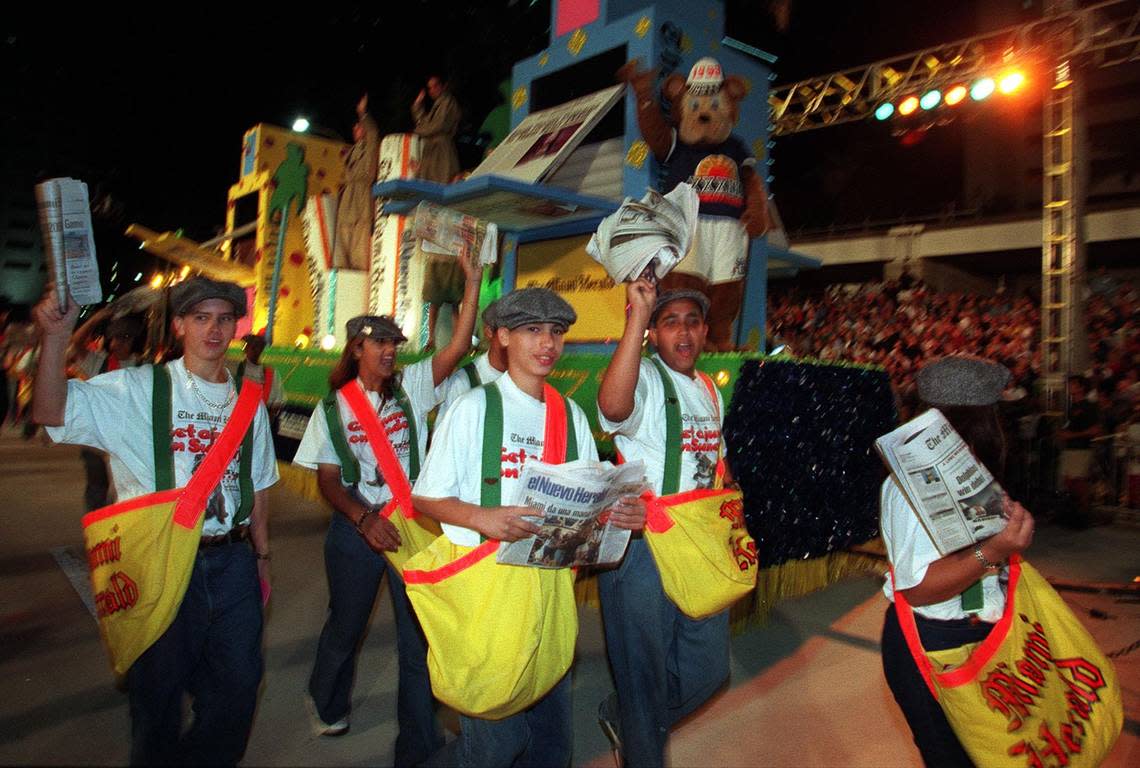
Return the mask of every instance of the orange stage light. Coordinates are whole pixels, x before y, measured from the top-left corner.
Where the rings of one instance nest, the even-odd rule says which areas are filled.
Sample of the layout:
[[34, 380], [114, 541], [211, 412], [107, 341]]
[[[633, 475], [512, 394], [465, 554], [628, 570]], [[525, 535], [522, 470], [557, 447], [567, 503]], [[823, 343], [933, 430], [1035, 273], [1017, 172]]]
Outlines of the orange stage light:
[[948, 90], [944, 98], [944, 102], [950, 106], [954, 106], [964, 100], [967, 94], [967, 88], [963, 85], [955, 85]]
[[907, 97], [901, 101], [898, 107], [899, 114], [905, 116], [912, 114], [919, 107], [919, 101], [917, 97], [912, 95]]
[[1018, 71], [1014, 71], [1002, 75], [999, 81], [998, 87], [1000, 92], [1004, 94], [1009, 95], [1023, 86], [1025, 82], [1025, 77], [1023, 73]]

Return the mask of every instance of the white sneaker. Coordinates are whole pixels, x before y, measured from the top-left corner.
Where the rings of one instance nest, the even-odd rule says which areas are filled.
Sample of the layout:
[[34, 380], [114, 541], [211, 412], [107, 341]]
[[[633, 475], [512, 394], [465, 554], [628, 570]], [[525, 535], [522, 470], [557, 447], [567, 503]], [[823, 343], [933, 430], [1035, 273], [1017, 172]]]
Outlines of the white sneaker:
[[326, 723], [320, 718], [315, 705], [310, 696], [305, 695], [304, 699], [306, 707], [309, 713], [314, 731], [318, 736], [325, 736], [334, 737], [343, 735], [349, 731], [350, 725], [349, 720], [347, 716], [338, 720], [332, 724]]

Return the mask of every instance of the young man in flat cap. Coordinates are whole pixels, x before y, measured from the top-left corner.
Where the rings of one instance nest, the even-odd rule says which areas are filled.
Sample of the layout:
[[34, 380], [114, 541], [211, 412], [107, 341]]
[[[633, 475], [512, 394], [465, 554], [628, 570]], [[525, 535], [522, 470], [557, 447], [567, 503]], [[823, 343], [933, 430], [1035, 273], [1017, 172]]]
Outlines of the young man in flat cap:
[[497, 308], [500, 300], [496, 300], [487, 306], [482, 313], [483, 336], [487, 343], [487, 350], [475, 357], [450, 376], [445, 383], [445, 398], [439, 409], [436, 420], [438, 424], [446, 412], [459, 397], [476, 387], [491, 383], [499, 378], [507, 370], [507, 358], [505, 345], [499, 342], [496, 331], [499, 326], [497, 315]]
[[[367, 628], [381, 580], [387, 571], [396, 621], [399, 676], [397, 715], [399, 726], [394, 759], [395, 766], [419, 764], [442, 744], [426, 667], [426, 644], [408, 603], [405, 588], [395, 568], [390, 570], [382, 553], [400, 548], [400, 534], [389, 520], [379, 513], [395, 496], [396, 490], [416, 481], [427, 445], [427, 414], [442, 401], [443, 384], [470, 347], [481, 277], [478, 267], [462, 259], [466, 280], [462, 307], [450, 343], [434, 355], [400, 370], [396, 368], [397, 346], [406, 340], [398, 325], [386, 316], [360, 316], [347, 321], [348, 344], [330, 376], [330, 394], [314, 411], [293, 462], [316, 471], [321, 495], [334, 509], [325, 544], [325, 563], [330, 593], [329, 612], [319, 640], [308, 691], [320, 734], [334, 737], [348, 731], [356, 657]], [[383, 466], [377, 456], [389, 447], [373, 445], [371, 435], [382, 432], [398, 465]], [[365, 418], [380, 421], [373, 433], [368, 432]], [[356, 413], [354, 403], [363, 408], [366, 401], [368, 413]]]
[[[528, 461], [541, 460], [546, 434], [547, 405], [544, 385], [562, 354], [565, 333], [577, 317], [572, 307], [554, 292], [544, 288], [527, 288], [510, 293], [497, 302], [495, 335], [507, 352], [507, 372], [493, 383], [460, 396], [439, 425], [415, 491], [416, 508], [441, 522], [445, 535], [456, 545], [477, 546], [483, 537], [511, 542], [534, 534], [539, 528], [523, 518], [533, 510], [518, 506], [481, 506], [483, 432], [486, 428], [488, 391], [494, 387], [502, 400], [501, 499], [505, 502], [515, 497], [521, 468]], [[498, 721], [460, 715], [461, 733], [446, 761], [462, 766], [517, 765], [569, 766], [572, 742], [569, 672], [555, 687], [530, 708]], [[573, 424], [578, 459], [597, 460], [597, 452], [584, 411], [569, 400], [566, 419]], [[616, 525], [637, 529], [644, 525], [644, 506], [615, 506], [611, 518]]]
[[[261, 641], [263, 620], [260, 581], [268, 581], [267, 490], [278, 478], [265, 410], [259, 407], [252, 423], [252, 460], [244, 471], [239, 450], [209, 498], [189, 585], [173, 623], [132, 665], [127, 674], [132, 724], [132, 764], [198, 763], [234, 765], [243, 755], [251, 728], [262, 671]], [[73, 301], [67, 312], [60, 312], [55, 295], [49, 292], [33, 312], [41, 333], [42, 350], [35, 382], [35, 416], [55, 442], [83, 444], [109, 452], [114, 482], [121, 501], [154, 492], [158, 483], [154, 439], [154, 383], [164, 374], [148, 365], [108, 372], [86, 381], [65, 380], [64, 366], [68, 340], [79, 310]], [[237, 285], [196, 277], [175, 286], [170, 295], [173, 330], [183, 345], [184, 355], [164, 366], [169, 380], [173, 487], [185, 487], [196, 466], [225, 426], [238, 392], [223, 363], [238, 319], [246, 313], [245, 292]], [[189, 692], [194, 698], [193, 726], [183, 735], [183, 697]], [[249, 509], [246, 520], [235, 519]]]
[[[649, 282], [641, 278], [626, 285], [630, 310], [624, 332], [599, 388], [598, 407], [600, 426], [614, 435], [615, 448], [626, 461], [644, 460], [650, 487], [658, 496], [712, 487], [723, 450], [721, 431], [724, 403], [714, 385], [695, 369], [707, 335], [708, 298], [696, 291], [657, 292]], [[660, 766], [671, 726], [701, 705], [726, 681], [729, 672], [728, 611], [703, 620], [687, 618], [665, 595], [658, 569], [643, 538], [634, 535], [619, 568], [598, 575], [607, 650], [616, 684], [616, 707], [613, 697], [603, 702], [598, 716], [611, 741], [619, 736], [626, 766]], [[667, 388], [680, 409], [682, 445], [669, 447], [666, 432]], [[666, 451], [680, 451], [679, 478], [666, 478]], [[658, 353], [651, 358], [641, 357], [642, 341], [647, 333]]]

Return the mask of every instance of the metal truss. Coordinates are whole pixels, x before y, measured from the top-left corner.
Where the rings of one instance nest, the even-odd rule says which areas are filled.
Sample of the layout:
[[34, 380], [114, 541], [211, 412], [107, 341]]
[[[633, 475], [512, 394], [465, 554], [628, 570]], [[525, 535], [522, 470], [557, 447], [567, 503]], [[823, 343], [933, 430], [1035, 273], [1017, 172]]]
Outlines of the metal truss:
[[866, 119], [881, 104], [909, 94], [920, 94], [935, 87], [940, 89], [1007, 66], [1043, 63], [1049, 71], [1057, 60], [1103, 67], [1140, 59], [1140, 0], [1111, 0], [1052, 14], [1028, 23], [909, 53], [861, 66], [774, 87], [769, 93], [770, 135], [776, 137]]

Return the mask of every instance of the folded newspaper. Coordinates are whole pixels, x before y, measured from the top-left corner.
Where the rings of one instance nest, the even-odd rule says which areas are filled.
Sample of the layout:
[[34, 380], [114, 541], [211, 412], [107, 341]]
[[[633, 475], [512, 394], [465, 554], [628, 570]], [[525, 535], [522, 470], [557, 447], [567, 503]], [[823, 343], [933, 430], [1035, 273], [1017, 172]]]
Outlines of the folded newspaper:
[[1006, 493], [983, 464], [973, 455], [964, 441], [939, 410], [931, 409], [876, 440], [876, 447], [900, 489], [919, 518], [941, 555], [945, 556], [1000, 532], [1007, 523], [1003, 510]]
[[665, 196], [651, 189], [639, 202], [627, 197], [616, 212], [605, 218], [587, 244], [587, 253], [602, 266], [616, 282], [633, 281], [649, 271], [648, 277], [654, 282], [660, 280], [684, 258], [695, 236], [699, 200], [693, 188], [686, 183], [681, 183]]
[[424, 252], [468, 259], [479, 266], [494, 264], [498, 257], [498, 232], [497, 225], [451, 209], [422, 201], [415, 209], [413, 230], [415, 238], [423, 243], [422, 248]]
[[623, 557], [631, 532], [613, 526], [604, 512], [624, 496], [638, 496], [647, 488], [643, 463], [639, 461], [615, 466], [607, 462], [579, 460], [558, 465], [529, 461], [522, 470], [516, 504], [533, 507], [537, 514], [525, 517], [542, 528], [538, 534], [513, 542], [502, 542], [497, 554], [498, 563], [553, 568], [615, 563]]
[[35, 186], [35, 192], [45, 254], [61, 311], [67, 307], [68, 292], [79, 305], [97, 304], [103, 300], [95, 247], [87, 185], [79, 180], [63, 177], [50, 179]]

